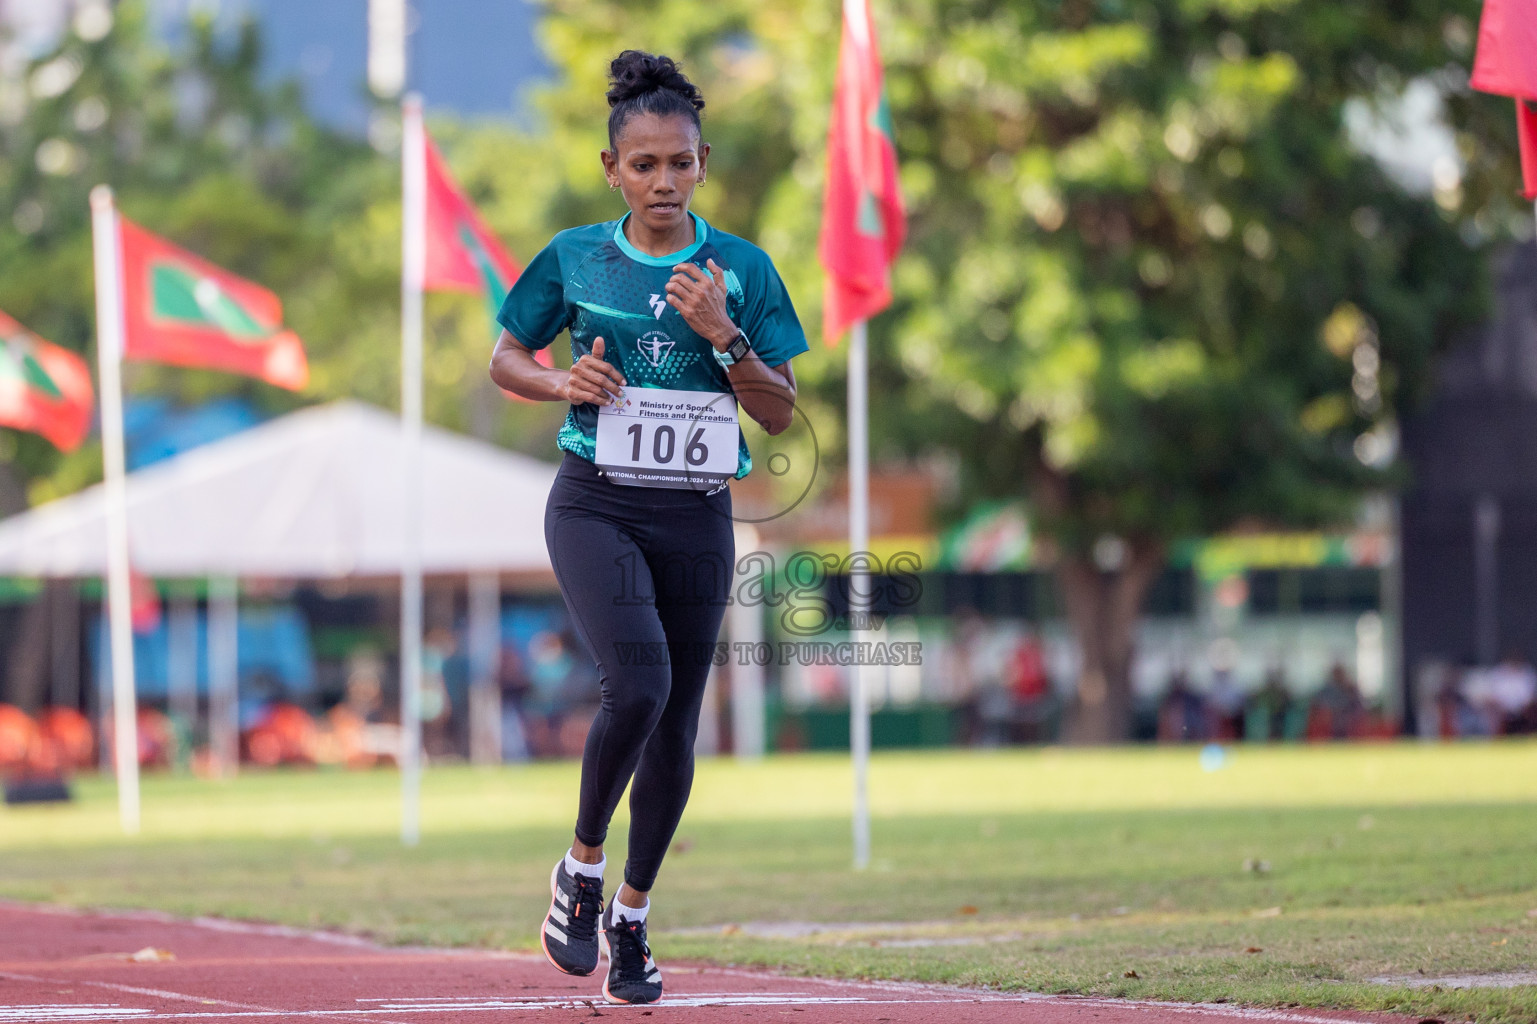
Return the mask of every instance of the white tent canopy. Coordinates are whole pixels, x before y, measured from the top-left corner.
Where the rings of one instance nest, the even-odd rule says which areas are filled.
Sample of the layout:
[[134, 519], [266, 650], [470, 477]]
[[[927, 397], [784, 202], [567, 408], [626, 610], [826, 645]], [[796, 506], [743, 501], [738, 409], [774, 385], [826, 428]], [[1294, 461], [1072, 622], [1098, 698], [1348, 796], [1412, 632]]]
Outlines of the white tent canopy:
[[[207, 444], [130, 474], [127, 485], [130, 560], [136, 572], [161, 578], [217, 576], [323, 578], [388, 576], [401, 572], [403, 539], [400, 422], [393, 414], [350, 400], [302, 410], [217, 442]], [[555, 466], [430, 426], [422, 441], [422, 569], [428, 573], [551, 572], [542, 527], [545, 502], [555, 474]], [[104, 576], [107, 552], [104, 488], [98, 486], [0, 521], [0, 574], [41, 577]]]

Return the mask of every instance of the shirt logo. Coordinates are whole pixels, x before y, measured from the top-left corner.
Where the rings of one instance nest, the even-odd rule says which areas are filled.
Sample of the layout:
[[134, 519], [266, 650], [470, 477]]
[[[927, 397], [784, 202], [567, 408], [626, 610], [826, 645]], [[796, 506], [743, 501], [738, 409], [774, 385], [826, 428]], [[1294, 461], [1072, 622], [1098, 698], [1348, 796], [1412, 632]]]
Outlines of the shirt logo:
[[666, 360], [674, 344], [673, 340], [662, 331], [653, 331], [640, 336], [637, 340], [637, 345], [641, 353], [650, 363], [654, 367], [660, 367]]
[[653, 293], [649, 297], [649, 303], [657, 319], [660, 319], [667, 307], [667, 304], [660, 294]]

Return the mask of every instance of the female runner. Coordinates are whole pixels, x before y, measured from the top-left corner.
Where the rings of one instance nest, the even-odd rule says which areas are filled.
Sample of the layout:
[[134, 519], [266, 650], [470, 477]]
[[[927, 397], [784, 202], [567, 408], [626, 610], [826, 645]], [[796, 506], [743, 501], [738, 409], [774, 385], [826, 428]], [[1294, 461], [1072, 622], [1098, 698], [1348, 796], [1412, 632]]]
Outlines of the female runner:
[[[516, 282], [497, 316], [503, 328], [490, 365], [494, 382], [521, 397], [571, 404], [556, 444], [566, 452], [548, 500], [544, 527], [551, 560], [573, 623], [598, 666], [603, 700], [585, 743], [574, 842], [552, 871], [552, 899], [540, 936], [550, 962], [567, 974], [588, 975], [599, 965], [599, 929], [610, 959], [603, 994], [617, 1004], [659, 1000], [663, 981], [645, 940], [649, 895], [688, 798], [694, 769], [693, 750], [705, 683], [735, 572], [729, 480], [747, 475], [752, 460], [737, 423], [737, 404], [772, 435], [790, 426], [797, 391], [789, 360], [809, 347], [785, 288], [770, 259], [756, 246], [712, 227], [688, 209], [695, 189], [705, 184], [709, 146], [701, 140], [700, 93], [670, 58], [628, 50], [611, 63], [609, 146], [600, 156], [611, 190], [620, 190], [630, 211], [621, 220], [563, 230], [534, 258]], [[604, 843], [612, 813], [633, 775], [624, 883], [606, 907], [603, 900]], [[569, 330], [574, 364], [569, 372], [540, 366], [531, 354]]]

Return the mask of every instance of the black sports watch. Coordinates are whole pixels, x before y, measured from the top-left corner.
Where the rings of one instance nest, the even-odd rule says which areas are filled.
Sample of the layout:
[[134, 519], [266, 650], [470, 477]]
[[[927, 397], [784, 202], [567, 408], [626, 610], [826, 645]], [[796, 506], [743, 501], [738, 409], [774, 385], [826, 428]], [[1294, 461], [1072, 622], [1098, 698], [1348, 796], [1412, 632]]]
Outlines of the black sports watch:
[[733, 365], [744, 360], [751, 350], [751, 342], [747, 335], [739, 328], [736, 336], [725, 351], [715, 350], [714, 353], [716, 358], [725, 369]]

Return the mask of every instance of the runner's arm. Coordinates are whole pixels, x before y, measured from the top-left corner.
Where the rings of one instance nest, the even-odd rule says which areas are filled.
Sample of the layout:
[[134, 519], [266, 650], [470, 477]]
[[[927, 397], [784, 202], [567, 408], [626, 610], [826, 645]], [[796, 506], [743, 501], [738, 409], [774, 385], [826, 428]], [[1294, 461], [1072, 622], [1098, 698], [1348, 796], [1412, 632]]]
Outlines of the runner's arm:
[[[725, 352], [740, 330], [727, 314], [727, 289], [724, 270], [711, 258], [703, 268], [688, 262], [674, 266], [674, 275], [667, 285], [668, 302], [680, 311], [690, 326], [716, 349]], [[770, 368], [754, 351], [749, 351], [747, 357], [728, 368], [727, 375], [739, 404], [768, 434], [775, 435], [787, 429], [793, 420], [796, 389], [793, 373], [788, 362]]]
[[564, 401], [574, 404], [590, 403], [610, 405], [626, 382], [618, 369], [603, 360], [604, 340], [595, 338], [592, 353], [583, 355], [569, 371], [543, 366], [536, 361], [531, 351], [504, 329], [497, 342], [490, 364], [490, 377], [500, 388], [524, 398], [539, 401]]
[[730, 366], [726, 373], [740, 405], [769, 435], [778, 435], [792, 424], [797, 390], [792, 368], [789, 362], [770, 368], [754, 351], [750, 351], [745, 359]]

